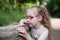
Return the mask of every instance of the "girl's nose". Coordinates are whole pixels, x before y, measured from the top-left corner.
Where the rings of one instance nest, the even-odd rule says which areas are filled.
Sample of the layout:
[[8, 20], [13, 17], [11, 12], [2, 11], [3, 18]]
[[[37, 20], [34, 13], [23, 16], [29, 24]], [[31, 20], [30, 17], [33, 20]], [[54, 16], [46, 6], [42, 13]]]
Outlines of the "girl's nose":
[[31, 22], [29, 21], [31, 20], [27, 19], [27, 23]]

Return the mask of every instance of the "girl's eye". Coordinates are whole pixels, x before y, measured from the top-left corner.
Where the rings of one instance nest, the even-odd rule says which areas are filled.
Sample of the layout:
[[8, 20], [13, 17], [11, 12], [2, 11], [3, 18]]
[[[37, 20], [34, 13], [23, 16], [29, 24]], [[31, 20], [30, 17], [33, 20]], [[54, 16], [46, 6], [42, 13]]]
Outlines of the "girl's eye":
[[31, 19], [35, 17], [31, 16], [30, 16]]
[[28, 18], [32, 19], [35, 17], [31, 16], [26, 16], [27, 20]]

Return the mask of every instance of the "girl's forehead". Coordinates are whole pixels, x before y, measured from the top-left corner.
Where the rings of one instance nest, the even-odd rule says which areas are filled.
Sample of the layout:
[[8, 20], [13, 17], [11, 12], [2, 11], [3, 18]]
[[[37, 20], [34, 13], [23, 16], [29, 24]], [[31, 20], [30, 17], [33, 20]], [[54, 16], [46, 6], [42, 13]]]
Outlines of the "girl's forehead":
[[26, 13], [26, 16], [35, 16], [35, 14], [31, 13]]
[[28, 9], [26, 13], [26, 15], [37, 15], [37, 13], [38, 13], [36, 9]]

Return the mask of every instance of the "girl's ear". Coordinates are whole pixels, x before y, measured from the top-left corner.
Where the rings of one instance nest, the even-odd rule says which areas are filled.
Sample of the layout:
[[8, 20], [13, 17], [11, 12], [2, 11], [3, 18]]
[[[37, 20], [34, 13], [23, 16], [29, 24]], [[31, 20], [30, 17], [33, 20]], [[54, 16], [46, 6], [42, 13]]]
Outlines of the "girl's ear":
[[39, 15], [38, 17], [38, 21], [42, 21], [42, 15]]

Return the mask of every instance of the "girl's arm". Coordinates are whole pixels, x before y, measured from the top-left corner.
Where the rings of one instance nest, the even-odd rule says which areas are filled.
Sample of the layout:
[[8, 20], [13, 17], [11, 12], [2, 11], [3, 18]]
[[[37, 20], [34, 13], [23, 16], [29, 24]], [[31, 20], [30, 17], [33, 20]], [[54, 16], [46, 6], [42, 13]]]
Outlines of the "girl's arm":
[[49, 35], [48, 29], [46, 30], [42, 33], [38, 39], [39, 40], [46, 40], [48, 37], [48, 33]]
[[29, 34], [27, 34], [26, 40], [33, 40]]

